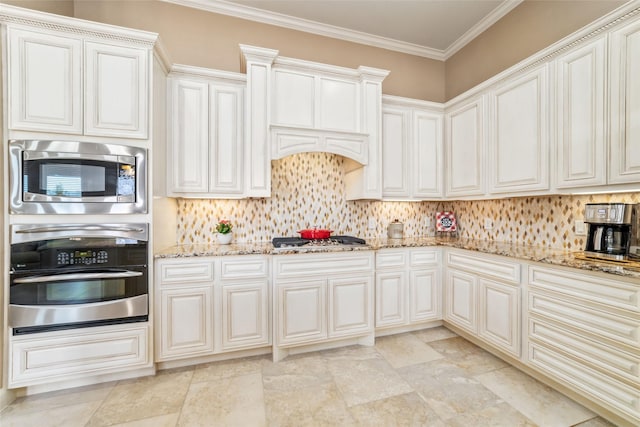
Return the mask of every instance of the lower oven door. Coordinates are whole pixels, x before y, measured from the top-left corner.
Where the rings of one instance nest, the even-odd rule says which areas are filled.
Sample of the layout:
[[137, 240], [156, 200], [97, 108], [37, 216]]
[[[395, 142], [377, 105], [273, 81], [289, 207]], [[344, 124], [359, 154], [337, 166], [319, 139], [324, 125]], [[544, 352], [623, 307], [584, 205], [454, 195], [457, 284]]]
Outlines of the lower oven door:
[[9, 315], [9, 326], [13, 328], [13, 335], [62, 329], [66, 329], [99, 325], [144, 321], [148, 320], [148, 291], [146, 265], [136, 268], [100, 270], [60, 271], [50, 274], [41, 271], [37, 274], [22, 272], [11, 277]]

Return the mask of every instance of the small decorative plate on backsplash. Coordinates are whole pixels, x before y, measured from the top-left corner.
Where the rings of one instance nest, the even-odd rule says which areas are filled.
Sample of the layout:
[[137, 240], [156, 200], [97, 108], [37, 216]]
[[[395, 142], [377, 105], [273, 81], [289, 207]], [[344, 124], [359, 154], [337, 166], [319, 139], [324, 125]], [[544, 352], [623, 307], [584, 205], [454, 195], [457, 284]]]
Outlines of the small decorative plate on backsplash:
[[453, 232], [457, 231], [457, 225], [455, 215], [453, 212], [443, 211], [445, 212], [436, 212], [436, 231], [441, 232]]

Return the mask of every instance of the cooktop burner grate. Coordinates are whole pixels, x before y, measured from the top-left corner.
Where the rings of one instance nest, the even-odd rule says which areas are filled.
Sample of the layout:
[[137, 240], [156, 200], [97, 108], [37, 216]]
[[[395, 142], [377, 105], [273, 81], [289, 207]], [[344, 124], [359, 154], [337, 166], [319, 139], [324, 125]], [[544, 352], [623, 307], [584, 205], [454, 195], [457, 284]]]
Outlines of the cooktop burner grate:
[[279, 237], [273, 238], [272, 243], [275, 248], [292, 248], [306, 246], [320, 246], [343, 245], [366, 245], [366, 241], [363, 239], [351, 236], [331, 236], [330, 238], [324, 239], [304, 239], [296, 237]]

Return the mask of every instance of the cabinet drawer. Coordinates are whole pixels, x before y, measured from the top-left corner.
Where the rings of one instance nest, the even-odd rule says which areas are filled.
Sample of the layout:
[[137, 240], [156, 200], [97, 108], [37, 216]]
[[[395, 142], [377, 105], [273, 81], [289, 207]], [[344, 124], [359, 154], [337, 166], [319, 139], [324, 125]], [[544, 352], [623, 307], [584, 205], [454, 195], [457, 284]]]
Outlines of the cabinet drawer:
[[640, 321], [636, 318], [630, 318], [597, 310], [555, 297], [529, 292], [528, 307], [529, 313], [560, 322], [573, 328], [626, 344], [636, 347], [640, 345]]
[[557, 349], [600, 370], [607, 374], [614, 374], [636, 383], [640, 377], [640, 355], [617, 350], [596, 340], [592, 340], [553, 324], [535, 319], [530, 319], [529, 328], [529, 339]]
[[13, 338], [10, 345], [10, 370], [9, 387], [16, 387], [60, 381], [76, 378], [80, 375], [99, 375], [134, 368], [139, 368], [149, 364], [147, 349], [147, 339], [148, 329], [146, 325], [132, 328], [124, 328], [116, 330], [105, 330], [79, 329], [71, 332], [67, 331], [45, 338]]
[[552, 269], [541, 267], [531, 267], [529, 271], [529, 282], [532, 286], [580, 298], [588, 301], [634, 311], [640, 313], [640, 286], [625, 282], [594, 275], [588, 275], [561, 269]]
[[161, 262], [159, 265], [159, 277], [162, 285], [168, 285], [186, 283], [212, 282], [214, 277], [214, 264], [213, 260], [206, 261], [200, 260], [182, 260], [184, 261]]
[[379, 250], [376, 255], [376, 268], [404, 268], [407, 263], [408, 251], [404, 250]]
[[545, 346], [529, 343], [529, 363], [540, 371], [552, 378], [566, 384], [594, 400], [611, 407], [624, 414], [626, 418], [640, 424], [640, 388], [629, 386], [595, 370], [583, 365], [580, 361], [569, 358]]
[[439, 263], [439, 250], [435, 249], [413, 249], [410, 253], [410, 265], [413, 266], [431, 265]]
[[374, 259], [372, 251], [360, 251], [356, 252], [338, 252], [323, 254], [304, 254], [282, 255], [274, 257], [273, 265], [275, 278], [300, 277], [310, 278], [316, 276], [323, 276], [354, 272], [363, 272], [370, 273], [374, 271]]
[[261, 278], [268, 276], [268, 259], [265, 257], [244, 257], [232, 258], [223, 258], [221, 262], [221, 279]]
[[517, 284], [520, 282], [521, 272], [521, 264], [496, 259], [491, 257], [481, 256], [466, 253], [447, 251], [447, 264], [455, 268], [497, 279], [510, 282]]

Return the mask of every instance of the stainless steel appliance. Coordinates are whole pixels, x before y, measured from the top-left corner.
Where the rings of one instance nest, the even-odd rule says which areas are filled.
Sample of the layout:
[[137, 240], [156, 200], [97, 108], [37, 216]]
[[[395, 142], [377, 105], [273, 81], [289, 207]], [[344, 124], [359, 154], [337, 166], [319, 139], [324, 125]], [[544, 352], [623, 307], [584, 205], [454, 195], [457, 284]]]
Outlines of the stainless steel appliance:
[[148, 224], [103, 224], [99, 225], [77, 224], [34, 225], [12, 225], [11, 230], [11, 260], [8, 322], [14, 335], [108, 324], [148, 321]]
[[606, 203], [604, 204], [587, 204], [585, 207], [585, 221], [588, 225], [588, 232], [585, 250], [585, 255], [591, 257], [612, 260], [626, 260], [630, 254], [630, 245], [633, 234], [639, 232], [632, 226], [633, 219], [637, 217], [638, 205], [619, 203]]
[[329, 247], [355, 248], [362, 247], [368, 247], [365, 240], [351, 236], [331, 236], [330, 238], [320, 239], [308, 239], [293, 237], [277, 237], [272, 239], [272, 244], [276, 250], [287, 251], [302, 251], [325, 250]]
[[10, 208], [12, 213], [21, 214], [114, 214], [145, 213], [147, 209], [146, 194], [146, 150], [139, 148], [120, 145], [68, 141], [12, 140], [9, 142], [10, 168]]

